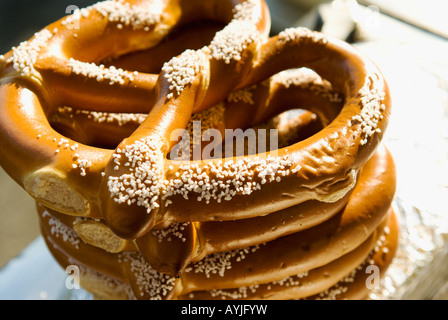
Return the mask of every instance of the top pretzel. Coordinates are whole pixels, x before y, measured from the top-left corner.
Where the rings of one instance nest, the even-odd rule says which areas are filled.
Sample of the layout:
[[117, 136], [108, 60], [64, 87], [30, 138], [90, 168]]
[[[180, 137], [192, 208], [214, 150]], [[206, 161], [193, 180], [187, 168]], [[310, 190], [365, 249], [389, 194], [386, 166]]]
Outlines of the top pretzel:
[[[381, 73], [373, 63], [349, 45], [303, 28], [288, 29], [269, 38], [269, 15], [266, 4], [260, 0], [232, 1], [228, 0], [159, 0], [122, 1], [103, 1], [50, 25], [0, 59], [0, 164], [29, 194], [48, 207], [66, 214], [103, 219], [113, 232], [125, 239], [139, 238], [155, 227], [177, 222], [196, 221], [234, 220], [260, 216], [311, 200], [334, 204], [353, 189], [360, 169], [375, 151], [387, 126], [391, 107], [388, 87]], [[187, 161], [170, 160], [167, 156], [176, 143], [170, 139], [173, 131], [185, 128], [193, 114], [208, 109], [225, 100], [231, 93], [258, 85], [282, 71], [301, 67], [310, 68], [332, 84], [333, 90], [344, 96], [343, 107], [326, 111], [331, 121], [323, 130], [300, 142], [278, 150], [245, 156]], [[102, 112], [148, 113], [145, 120], [112, 150], [76, 142], [54, 130], [47, 119], [60, 106]], [[138, 72], [104, 65], [106, 61], [134, 52], [158, 47], [172, 31], [198, 20], [213, 20], [225, 26], [214, 35], [210, 43], [197, 49], [187, 49], [164, 63], [159, 73]], [[258, 103], [253, 113], [255, 119], [261, 119], [268, 113], [272, 115], [294, 107], [296, 96], [283, 85], [282, 103], [271, 105], [267, 112], [267, 103]]]

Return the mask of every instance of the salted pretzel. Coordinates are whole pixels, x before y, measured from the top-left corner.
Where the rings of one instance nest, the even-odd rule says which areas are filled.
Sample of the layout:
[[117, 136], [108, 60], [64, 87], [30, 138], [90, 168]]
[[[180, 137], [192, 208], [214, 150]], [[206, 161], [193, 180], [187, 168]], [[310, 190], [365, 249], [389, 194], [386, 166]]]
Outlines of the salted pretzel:
[[[390, 209], [395, 184], [393, 165], [388, 154], [379, 146], [390, 115], [390, 99], [387, 85], [376, 65], [348, 44], [303, 28], [291, 28], [269, 38], [269, 15], [266, 4], [261, 0], [221, 1], [120, 1], [101, 2], [50, 25], [0, 59], [0, 164], [38, 203], [43, 233], [56, 259], [63, 265], [77, 262], [101, 277], [110, 277], [140, 298], [161, 298], [213, 297], [218, 288], [222, 296], [234, 296], [234, 290], [262, 285], [271, 287], [302, 272], [317, 270], [310, 280], [337, 269], [339, 274], [301, 293], [278, 288], [278, 297], [307, 297], [329, 288], [364, 261], [386, 226], [395, 230], [395, 220]], [[261, 152], [204, 157], [183, 160], [171, 159], [170, 152], [178, 145], [171, 133], [187, 128], [194, 117], [219, 107], [222, 112], [210, 128], [250, 128], [290, 109], [299, 108], [310, 110], [316, 117], [307, 121], [312, 132], [278, 149]], [[214, 267], [203, 269], [204, 264], [225, 255], [239, 263], [224, 275]], [[304, 82], [295, 73], [305, 67], [321, 76]], [[291, 251], [290, 242], [310, 241], [314, 250]], [[71, 241], [60, 241], [53, 231], [53, 223], [69, 232]], [[153, 275], [150, 286], [138, 273], [141, 268]], [[95, 121], [95, 116], [113, 117], [110, 124]], [[337, 229], [332, 238], [323, 239], [320, 235]], [[125, 126], [116, 126], [124, 114], [128, 119]], [[382, 266], [386, 268], [393, 254], [392, 249]], [[389, 240], [393, 250], [396, 242], [394, 232]], [[275, 253], [278, 258], [259, 263]], [[92, 140], [91, 135], [104, 129], [103, 133]], [[177, 235], [167, 240], [166, 233]], [[378, 188], [378, 182], [389, 187]], [[93, 235], [97, 230], [103, 238]], [[318, 121], [320, 127], [311, 129]], [[198, 40], [193, 34], [205, 37]]]
[[[325, 41], [316, 34], [298, 29], [285, 31], [262, 45], [255, 60], [243, 81], [242, 87], [248, 87], [279, 70], [301, 66], [312, 67], [344, 94], [345, 103], [340, 112], [330, 125], [308, 139], [278, 151], [276, 157], [270, 157], [269, 153], [228, 160], [216, 159], [185, 164], [161, 160], [170, 149], [170, 145], [160, 145], [161, 141], [166, 141], [172, 131], [179, 127], [175, 123], [180, 120], [178, 106], [182, 104], [182, 113], [186, 110], [184, 102], [192, 106], [200, 93], [196, 92], [194, 83], [182, 90], [172, 105], [170, 88], [166, 92], [169, 99], [167, 104], [156, 104], [147, 119], [168, 118], [170, 114], [176, 113], [176, 121], [153, 129], [143, 124], [116, 149], [115, 160], [123, 156], [122, 160], [109, 162], [100, 190], [100, 197], [106, 201], [102, 203], [103, 215], [111, 229], [123, 238], [137, 238], [145, 234], [160, 221], [178, 221], [235, 220], [266, 214], [312, 199], [327, 202], [335, 202], [353, 188], [358, 170], [371, 155], [378, 143], [386, 124], [389, 110], [387, 87], [378, 70], [358, 53], [346, 45], [335, 41]], [[141, 164], [153, 173], [148, 177], [144, 177], [148, 183], [139, 184], [135, 191], [131, 188], [126, 189], [123, 183], [132, 185], [140, 173], [137, 167]], [[210, 81], [203, 101], [222, 93], [224, 84], [219, 83], [219, 93], [214, 92], [214, 77], [210, 76]], [[191, 201], [192, 197], [207, 204], [197, 211], [197, 201]], [[251, 197], [251, 207], [243, 206], [249, 193]], [[344, 60], [344, 70], [337, 70]], [[198, 82], [202, 79], [202, 73], [198, 71]], [[348, 87], [344, 78], [352, 79]], [[346, 74], [353, 69], [354, 75]], [[213, 64], [209, 71], [213, 75]], [[194, 59], [195, 66], [200, 59]], [[202, 187], [195, 187], [201, 181]], [[221, 67], [227, 64], [222, 60]], [[186, 52], [188, 56], [194, 52]]]

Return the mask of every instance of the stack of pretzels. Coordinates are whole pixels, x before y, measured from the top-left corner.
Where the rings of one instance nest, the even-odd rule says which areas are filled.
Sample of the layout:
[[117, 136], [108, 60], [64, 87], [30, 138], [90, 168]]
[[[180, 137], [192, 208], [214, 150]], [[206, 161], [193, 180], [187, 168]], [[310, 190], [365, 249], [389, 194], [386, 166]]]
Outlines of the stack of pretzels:
[[[376, 65], [348, 44], [304, 28], [291, 28], [271, 37], [269, 11], [263, 0], [107, 0], [77, 11], [46, 27], [0, 58], [0, 164], [8, 174], [36, 200], [42, 234], [52, 254], [62, 267], [76, 265], [81, 271], [80, 284], [98, 299], [350, 299], [365, 298], [391, 263], [397, 246], [398, 224], [391, 206], [395, 190], [395, 169], [393, 159], [381, 141], [392, 109], [387, 85]], [[243, 153], [228, 147], [227, 131], [254, 129], [257, 145], [262, 139], [260, 127], [276, 134], [277, 144], [261, 151], [253, 148], [254, 141], [246, 141]], [[193, 133], [200, 123], [199, 135], [217, 131], [224, 134], [205, 141], [190, 139], [184, 148], [191, 151], [188, 157], [178, 157], [180, 140], [173, 132]]]

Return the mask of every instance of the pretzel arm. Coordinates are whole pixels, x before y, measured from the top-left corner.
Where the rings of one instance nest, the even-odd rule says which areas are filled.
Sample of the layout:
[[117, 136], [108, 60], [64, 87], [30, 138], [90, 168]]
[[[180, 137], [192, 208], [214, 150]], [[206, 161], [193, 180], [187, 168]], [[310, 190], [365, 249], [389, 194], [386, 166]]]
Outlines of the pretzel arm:
[[[101, 216], [94, 202], [101, 177], [101, 172], [113, 152], [109, 150], [96, 148], [78, 143], [58, 133], [50, 127], [46, 119], [41, 106], [48, 98], [43, 90], [36, 89], [36, 84], [28, 81], [20, 81], [9, 79], [2, 79], [0, 89], [0, 94], [3, 100], [0, 105], [1, 147], [1, 166], [32, 196], [48, 206], [70, 214], [82, 214], [95, 217]], [[85, 174], [87, 169], [90, 173], [87, 177]]]

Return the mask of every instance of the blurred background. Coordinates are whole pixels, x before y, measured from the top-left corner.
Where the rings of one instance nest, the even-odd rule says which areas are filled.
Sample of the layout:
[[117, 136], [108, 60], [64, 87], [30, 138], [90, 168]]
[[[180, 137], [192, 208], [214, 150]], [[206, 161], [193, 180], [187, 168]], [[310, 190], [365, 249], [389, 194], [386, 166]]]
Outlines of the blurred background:
[[[448, 4], [446, 0], [360, 0], [356, 1], [348, 0], [267, 0], [272, 16], [272, 32], [277, 33], [287, 27], [294, 26], [303, 26], [316, 30], [321, 30], [342, 37], [349, 37], [356, 29], [356, 24], [372, 29], [378, 26], [378, 15], [384, 15], [392, 17], [402, 22], [427, 31], [443, 38], [448, 39], [448, 20], [446, 16], [448, 9]], [[81, 8], [94, 4], [97, 0], [0, 0], [0, 52], [6, 52], [13, 46], [30, 37], [38, 30], [67, 14], [71, 13], [70, 6]], [[366, 11], [359, 10], [360, 6], [369, 9]]]
[[[395, 206], [402, 219], [402, 247], [390, 275], [386, 280], [386, 298], [447, 299], [448, 285], [447, 255], [448, 215], [448, 34], [448, 0], [335, 0], [331, 1], [295, 0], [267, 0], [271, 13], [273, 35], [288, 27], [303, 26], [349, 42], [373, 59], [383, 72], [391, 87], [393, 103], [393, 113], [390, 125], [385, 137], [385, 142], [391, 150], [397, 163], [399, 181]], [[20, 268], [21, 259], [26, 259], [40, 235], [33, 200], [22, 190], [0, 169], [0, 270], [0, 289], [6, 278], [11, 278], [10, 270]], [[0, 0], [0, 55], [30, 37], [41, 28], [71, 12], [69, 6], [85, 7], [97, 2], [93, 0]], [[35, 298], [51, 298], [48, 292], [37, 290]], [[11, 298], [24, 298], [22, 290], [16, 296]]]

